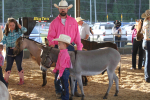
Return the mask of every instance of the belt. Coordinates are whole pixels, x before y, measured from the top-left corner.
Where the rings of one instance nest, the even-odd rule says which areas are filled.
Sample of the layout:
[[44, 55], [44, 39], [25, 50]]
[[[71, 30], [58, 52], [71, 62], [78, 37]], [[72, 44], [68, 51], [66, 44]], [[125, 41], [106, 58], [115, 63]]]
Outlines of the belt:
[[69, 68], [65, 68], [65, 70], [69, 70]]
[[10, 49], [14, 49], [16, 47], [7, 47]]

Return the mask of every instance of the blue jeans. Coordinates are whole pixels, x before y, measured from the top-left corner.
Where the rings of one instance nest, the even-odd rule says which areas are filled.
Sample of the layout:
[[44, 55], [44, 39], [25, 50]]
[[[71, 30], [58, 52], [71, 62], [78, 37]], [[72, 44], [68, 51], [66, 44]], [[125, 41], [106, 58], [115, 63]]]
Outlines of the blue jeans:
[[145, 63], [145, 67], [144, 71], [145, 75], [145, 79], [146, 81], [150, 81], [150, 41], [144, 40], [143, 41], [143, 46], [142, 44], [143, 48], [144, 49], [146, 54], [145, 53], [146, 58]]
[[7, 58], [7, 65], [5, 70], [6, 72], [10, 70], [11, 70], [14, 60], [16, 61], [17, 68], [19, 72], [22, 70], [22, 65], [21, 67], [22, 63], [23, 51], [21, 51], [18, 55], [14, 57], [8, 55], [13, 55], [13, 49], [10, 49], [9, 47], [6, 49], [7, 55], [8, 53]]
[[121, 41], [121, 37], [115, 36], [115, 41], [117, 42], [115, 42], [118, 48], [119, 46], [120, 48], [120, 42], [118, 41]]
[[[58, 93], [62, 93], [61, 88], [59, 84], [60, 84], [60, 80], [57, 81], [58, 71], [55, 75], [55, 81], [54, 79], [55, 88], [55, 92]], [[69, 45], [68, 48], [67, 46], [68, 51], [74, 51], [74, 47]], [[75, 92], [77, 92], [77, 82], [76, 80], [75, 87]], [[58, 48], [58, 45], [55, 45], [55, 48]], [[56, 84], [56, 82], [57, 82], [57, 83]]]
[[66, 91], [65, 90], [66, 94], [65, 95], [61, 94], [61, 96], [62, 100], [69, 100], [69, 90], [68, 86], [69, 88], [69, 83], [68, 82], [69, 76], [70, 74], [69, 69], [65, 69], [61, 78], [62, 78], [64, 86], [64, 87]]

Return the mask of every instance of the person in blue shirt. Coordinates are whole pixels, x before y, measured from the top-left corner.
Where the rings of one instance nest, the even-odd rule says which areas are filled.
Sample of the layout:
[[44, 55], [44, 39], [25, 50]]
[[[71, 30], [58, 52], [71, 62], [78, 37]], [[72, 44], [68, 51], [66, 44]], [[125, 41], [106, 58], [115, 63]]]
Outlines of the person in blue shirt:
[[9, 75], [10, 77], [11, 69], [14, 61], [15, 59], [16, 63], [20, 79], [20, 82], [18, 84], [20, 85], [24, 83], [24, 72], [21, 65], [22, 65], [22, 63], [23, 51], [19, 52], [21, 53], [19, 54], [15, 56], [14, 57], [13, 50], [15, 47], [15, 43], [18, 38], [24, 33], [28, 31], [27, 30], [25, 27], [23, 27], [19, 24], [17, 22], [14, 18], [8, 18], [5, 28], [4, 32], [2, 33], [4, 33], [3, 38], [1, 42], [1, 43], [6, 44], [6, 48], [7, 60], [7, 66], [6, 66], [4, 78], [7, 83], [8, 83]]

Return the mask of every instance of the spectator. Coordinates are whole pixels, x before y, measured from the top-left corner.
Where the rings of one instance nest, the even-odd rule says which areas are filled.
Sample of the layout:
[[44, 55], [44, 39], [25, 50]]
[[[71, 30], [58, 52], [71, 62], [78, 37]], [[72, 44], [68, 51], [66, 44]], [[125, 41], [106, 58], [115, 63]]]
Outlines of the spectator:
[[146, 56], [145, 65], [145, 70], [144, 68], [145, 72], [144, 70], [145, 76], [145, 81], [149, 83], [150, 83], [150, 9], [149, 9], [145, 11], [146, 12], [142, 14], [141, 17], [144, 18], [143, 29], [144, 30], [144, 34], [143, 45], [142, 45], [144, 50], [145, 50], [146, 55], [144, 56]]
[[112, 28], [112, 32], [115, 36], [115, 40], [117, 47], [120, 47], [121, 35], [119, 34], [122, 34], [121, 23], [121, 22], [116, 20], [115, 22], [114, 20], [114, 27]]
[[90, 29], [88, 24], [82, 21], [85, 20], [80, 17], [77, 17], [76, 20], [79, 26], [79, 30], [81, 38], [82, 39], [89, 40], [90, 30], [88, 29]]
[[138, 69], [141, 69], [142, 67], [143, 51], [142, 46], [142, 44], [143, 40], [139, 41], [136, 40], [137, 30], [138, 26], [137, 28], [138, 22], [136, 19], [136, 24], [133, 30], [132, 31], [132, 44], [133, 42], [132, 49], [132, 68], [130, 69], [136, 69], [136, 57], [138, 49], [139, 51], [139, 58], [138, 65]]

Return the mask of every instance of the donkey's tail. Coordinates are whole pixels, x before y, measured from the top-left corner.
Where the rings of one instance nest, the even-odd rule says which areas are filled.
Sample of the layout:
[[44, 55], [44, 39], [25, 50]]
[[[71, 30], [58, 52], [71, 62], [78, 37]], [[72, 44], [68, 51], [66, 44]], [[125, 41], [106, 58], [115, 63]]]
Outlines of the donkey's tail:
[[121, 58], [119, 64], [120, 62], [120, 65], [118, 69], [119, 79], [121, 78]]

